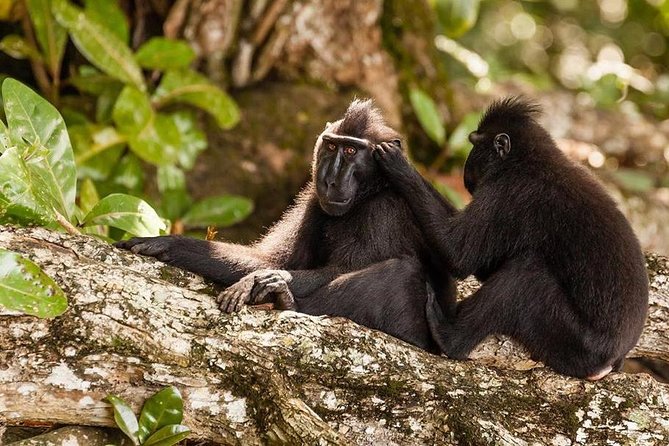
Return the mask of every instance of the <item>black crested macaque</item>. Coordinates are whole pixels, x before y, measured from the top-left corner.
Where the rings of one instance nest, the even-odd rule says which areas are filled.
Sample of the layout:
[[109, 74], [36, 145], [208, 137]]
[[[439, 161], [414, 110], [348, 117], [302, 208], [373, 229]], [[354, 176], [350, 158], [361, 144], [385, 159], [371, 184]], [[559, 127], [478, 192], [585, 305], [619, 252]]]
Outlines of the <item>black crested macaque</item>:
[[355, 101], [350, 105], [343, 118], [327, 126], [315, 143], [311, 181], [298, 196], [295, 205], [257, 242], [250, 246], [200, 240], [176, 236], [137, 238], [119, 242], [115, 246], [156, 258], [167, 263], [196, 273], [225, 286], [236, 285], [221, 293], [218, 300], [223, 311], [239, 311], [243, 304], [275, 302], [275, 308], [290, 309], [313, 315], [343, 316], [363, 325], [383, 331], [431, 352], [439, 351], [427, 324], [425, 311], [428, 291], [435, 294], [447, 313], [455, 311], [455, 291], [452, 278], [436, 265], [406, 201], [390, 187], [372, 156], [372, 148], [380, 142], [398, 139], [399, 135], [385, 123], [371, 101]]
[[395, 189], [406, 198], [428, 242], [447, 270], [460, 278], [474, 274], [484, 283], [478, 292], [458, 304], [455, 318], [443, 315], [440, 306], [428, 301], [428, 322], [441, 349], [449, 357], [463, 359], [488, 335], [505, 334], [522, 343], [534, 357], [562, 374], [595, 380], [621, 367], [626, 354], [636, 343], [642, 331], [648, 307], [648, 283], [644, 257], [632, 229], [614, 202], [589, 172], [573, 163], [560, 151], [548, 133], [535, 120], [540, 108], [524, 99], [512, 97], [495, 102], [486, 111], [476, 131], [469, 135], [473, 148], [465, 164], [465, 185], [473, 196], [471, 203], [455, 216], [407, 162], [397, 143], [382, 143], [375, 148], [374, 155]]

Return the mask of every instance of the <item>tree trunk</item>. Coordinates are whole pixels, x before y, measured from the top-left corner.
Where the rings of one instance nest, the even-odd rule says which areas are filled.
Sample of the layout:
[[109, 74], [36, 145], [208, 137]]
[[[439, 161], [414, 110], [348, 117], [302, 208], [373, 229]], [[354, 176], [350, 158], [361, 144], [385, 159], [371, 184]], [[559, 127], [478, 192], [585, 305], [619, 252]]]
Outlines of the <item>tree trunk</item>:
[[[192, 438], [215, 444], [509, 444], [605, 444], [605, 439], [620, 444], [665, 445], [669, 434], [669, 387], [645, 375], [616, 373], [595, 384], [558, 375], [529, 361], [509, 340], [490, 339], [476, 351], [476, 361], [454, 361], [425, 353], [385, 334], [367, 329], [342, 318], [314, 317], [294, 313], [245, 309], [237, 315], [220, 314], [212, 297], [214, 288], [191, 274], [119, 250], [89, 237], [75, 237], [42, 229], [19, 229], [4, 227], [0, 233], [0, 247], [18, 252], [34, 261], [62, 286], [69, 298], [69, 309], [63, 316], [48, 320], [5, 312], [0, 315], [0, 423], [8, 425], [72, 425], [113, 426], [112, 411], [103, 398], [111, 392], [127, 400], [137, 412], [147, 396], [167, 385], [176, 385], [184, 396], [185, 424], [193, 430]], [[669, 360], [669, 347], [666, 334], [669, 317], [669, 260], [652, 255], [649, 259], [652, 288], [650, 316], [643, 338], [632, 354]], [[460, 289], [465, 295], [477, 285], [467, 280]]]

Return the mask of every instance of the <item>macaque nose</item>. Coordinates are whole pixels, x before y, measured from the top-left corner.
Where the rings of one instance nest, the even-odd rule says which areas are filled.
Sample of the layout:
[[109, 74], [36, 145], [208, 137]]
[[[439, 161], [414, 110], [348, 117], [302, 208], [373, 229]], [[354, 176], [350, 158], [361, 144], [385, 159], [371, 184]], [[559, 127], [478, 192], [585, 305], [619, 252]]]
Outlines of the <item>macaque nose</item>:
[[473, 144], [475, 144], [479, 142], [483, 139], [483, 135], [477, 132], [471, 132], [468, 137], [469, 141]]

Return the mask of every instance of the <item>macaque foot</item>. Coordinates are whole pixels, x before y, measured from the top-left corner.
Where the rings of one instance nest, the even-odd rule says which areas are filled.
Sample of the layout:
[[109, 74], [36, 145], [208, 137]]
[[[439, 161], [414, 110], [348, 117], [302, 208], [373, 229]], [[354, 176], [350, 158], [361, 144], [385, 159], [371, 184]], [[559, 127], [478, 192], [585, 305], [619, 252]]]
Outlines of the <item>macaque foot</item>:
[[294, 298], [289, 288], [289, 283], [292, 279], [291, 275], [286, 271], [280, 270], [259, 270], [244, 277], [239, 281], [219, 294], [217, 301], [222, 311], [229, 313], [240, 311], [243, 304], [259, 304], [271, 302], [275, 303], [274, 308], [282, 310], [294, 310], [296, 307]]
[[241, 279], [236, 283], [227, 288], [217, 296], [216, 300], [219, 305], [220, 310], [227, 313], [239, 312], [244, 304], [250, 303], [251, 295], [255, 281], [254, 272]]
[[589, 381], [597, 381], [603, 378], [609, 374], [613, 369], [613, 367], [611, 366], [607, 366], [607, 367], [596, 373], [585, 378]]

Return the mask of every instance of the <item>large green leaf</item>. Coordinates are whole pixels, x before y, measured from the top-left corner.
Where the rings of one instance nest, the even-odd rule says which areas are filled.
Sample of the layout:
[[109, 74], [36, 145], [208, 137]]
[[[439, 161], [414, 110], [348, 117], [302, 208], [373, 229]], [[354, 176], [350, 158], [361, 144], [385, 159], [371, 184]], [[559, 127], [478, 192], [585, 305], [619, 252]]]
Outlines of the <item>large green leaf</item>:
[[85, 0], [85, 10], [88, 16], [93, 20], [105, 26], [119, 39], [126, 44], [129, 38], [129, 28], [127, 19], [124, 13], [119, 7], [118, 0]]
[[185, 41], [169, 39], [162, 37], [154, 37], [141, 46], [136, 53], [136, 60], [142, 67], [163, 70], [180, 68], [188, 66], [195, 58], [195, 53], [191, 46]]
[[226, 93], [203, 76], [189, 69], [167, 71], [155, 93], [154, 100], [158, 106], [174, 102], [186, 103], [201, 108], [213, 116], [220, 127], [226, 129], [233, 127], [239, 120], [239, 111], [236, 104]]
[[154, 113], [146, 94], [131, 86], [126, 86], [121, 93], [115, 104], [112, 116], [118, 128], [127, 138], [132, 151], [146, 161], [156, 165], [173, 164], [177, 161], [179, 148], [177, 145], [180, 138], [179, 131], [173, 119], [166, 115]]
[[235, 196], [228, 196], [218, 196], [206, 198], [194, 205], [183, 217], [183, 223], [190, 226], [197, 227], [217, 226], [222, 227], [230, 226], [243, 220], [253, 211], [253, 202], [245, 197]]
[[24, 59], [29, 58], [34, 61], [38, 62], [42, 62], [42, 57], [38, 50], [31, 45], [27, 40], [20, 36], [11, 34], [6, 36], [0, 40], [0, 51], [2, 51], [16, 59]]
[[418, 119], [421, 125], [429, 137], [434, 141], [441, 146], [445, 141], [445, 130], [440, 115], [434, 102], [429, 95], [419, 88], [415, 87], [409, 90], [410, 101]]
[[59, 23], [67, 28], [73, 41], [81, 53], [95, 66], [112, 77], [133, 85], [142, 91], [146, 89], [142, 73], [130, 49], [127, 45], [103, 24], [93, 17], [89, 11], [84, 11], [72, 5], [66, 0], [53, 0], [53, 11]]
[[170, 386], [158, 392], [145, 401], [140, 415], [139, 424], [139, 437], [141, 444], [152, 434], [165, 427], [171, 425], [179, 425], [183, 418], [183, 401], [180, 393], [176, 387]]
[[188, 427], [181, 425], [169, 425], [160, 429], [147, 439], [143, 446], [171, 446], [176, 444], [187, 437], [191, 432]]
[[138, 437], [139, 426], [135, 415], [130, 406], [122, 399], [114, 395], [109, 394], [105, 399], [112, 405], [114, 412], [114, 419], [117, 425], [136, 446], [140, 444]]
[[135, 236], [156, 236], [167, 227], [163, 221], [149, 204], [139, 198], [124, 194], [112, 194], [99, 201], [87, 215], [84, 219], [84, 226], [108, 225], [121, 229]]
[[469, 30], [475, 25], [478, 15], [480, 0], [430, 0], [433, 4], [440, 24], [445, 34], [452, 38], [459, 37]]
[[65, 29], [57, 23], [52, 14], [52, 0], [26, 0], [27, 7], [35, 32], [38, 41], [51, 72], [53, 74], [59, 69], [67, 38], [67, 33]]
[[67, 310], [67, 299], [62, 289], [35, 264], [16, 253], [2, 249], [0, 249], [0, 306], [43, 318], [56, 317]]
[[32, 181], [31, 175], [17, 147], [10, 147], [0, 157], [0, 223], [11, 223], [49, 225], [56, 221], [56, 217], [46, 196], [40, 191], [36, 182]]
[[73, 214], [76, 191], [76, 170], [72, 148], [63, 118], [53, 106], [30, 89], [16, 80], [8, 78], [2, 83], [2, 92], [10, 137], [19, 148], [27, 142], [31, 148], [31, 152], [25, 155], [27, 165], [31, 167], [34, 175], [39, 177], [47, 189], [46, 192], [52, 199], [51, 205], [69, 220]]

